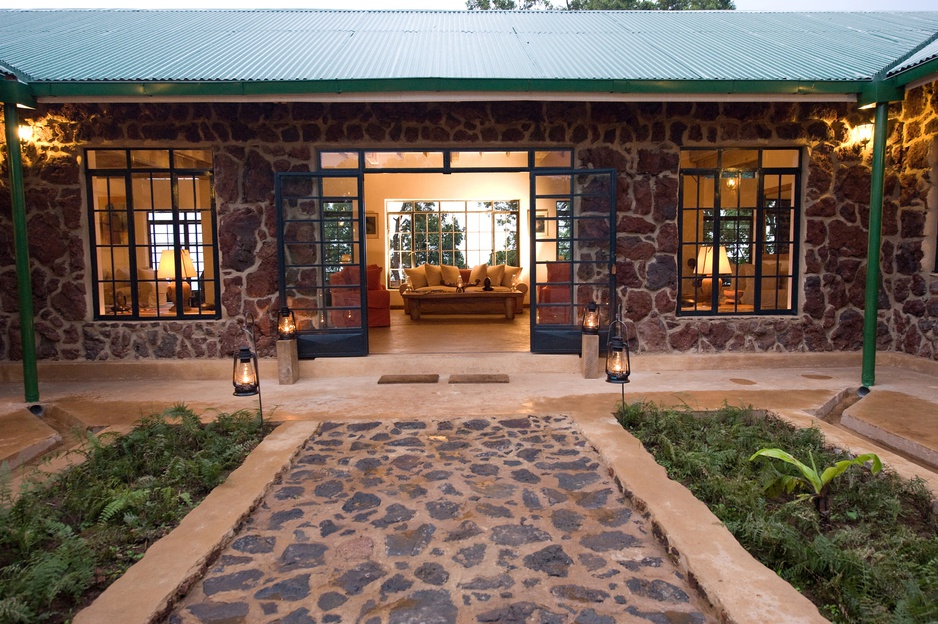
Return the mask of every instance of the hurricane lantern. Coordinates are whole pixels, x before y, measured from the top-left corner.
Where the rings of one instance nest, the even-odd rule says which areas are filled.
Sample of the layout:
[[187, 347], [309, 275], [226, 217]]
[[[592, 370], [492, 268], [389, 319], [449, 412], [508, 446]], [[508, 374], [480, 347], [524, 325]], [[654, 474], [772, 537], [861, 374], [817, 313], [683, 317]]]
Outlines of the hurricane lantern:
[[610, 329], [610, 336], [607, 344], [606, 367], [606, 381], [610, 383], [624, 384], [629, 383], [630, 367], [630, 356], [628, 346], [622, 335], [623, 325], [621, 321], [617, 320]]
[[285, 306], [280, 309], [278, 320], [278, 331], [279, 339], [284, 340], [290, 340], [296, 338], [296, 321], [294, 312], [290, 308]]
[[584, 310], [581, 327], [582, 334], [599, 334], [600, 322], [598, 306], [595, 301], [591, 301]]
[[256, 355], [248, 346], [242, 346], [234, 358], [233, 373], [234, 396], [253, 396], [259, 394], [259, 383], [257, 359]]

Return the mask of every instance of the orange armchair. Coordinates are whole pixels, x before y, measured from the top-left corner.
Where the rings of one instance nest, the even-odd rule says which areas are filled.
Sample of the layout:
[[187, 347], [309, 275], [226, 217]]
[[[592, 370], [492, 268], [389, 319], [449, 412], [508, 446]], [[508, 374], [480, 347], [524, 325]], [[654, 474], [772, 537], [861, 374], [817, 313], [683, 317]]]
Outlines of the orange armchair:
[[[329, 315], [331, 327], [355, 327], [361, 324], [360, 312], [357, 308], [361, 307], [361, 287], [360, 268], [356, 266], [346, 266], [330, 276], [332, 306], [346, 309], [330, 310]], [[368, 327], [390, 327], [390, 293], [381, 282], [382, 267], [370, 264], [366, 269], [366, 302], [368, 313]]]

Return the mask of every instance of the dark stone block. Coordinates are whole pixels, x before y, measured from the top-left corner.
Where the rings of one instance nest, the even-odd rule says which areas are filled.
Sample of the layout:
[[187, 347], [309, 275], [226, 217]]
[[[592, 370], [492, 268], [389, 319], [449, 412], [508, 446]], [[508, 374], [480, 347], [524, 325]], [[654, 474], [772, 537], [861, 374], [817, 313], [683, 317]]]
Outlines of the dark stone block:
[[233, 590], [246, 590], [254, 587], [257, 583], [264, 575], [261, 571], [252, 569], [239, 571], [231, 574], [220, 576], [211, 576], [205, 579], [203, 583], [203, 592], [208, 596], [221, 592]]
[[435, 526], [428, 524], [424, 524], [416, 529], [396, 532], [385, 537], [386, 549], [388, 556], [418, 556], [428, 544], [432, 536], [436, 530]]
[[336, 584], [340, 586], [347, 594], [354, 595], [360, 594], [363, 588], [370, 584], [387, 575], [387, 571], [380, 565], [374, 562], [369, 561], [360, 564], [348, 570], [336, 579]]
[[409, 595], [406, 600], [398, 601], [391, 607], [388, 624], [456, 624], [458, 611], [448, 592], [444, 590], [421, 590]]
[[348, 599], [346, 596], [338, 592], [330, 591], [331, 592], [326, 592], [319, 597], [317, 601], [317, 606], [324, 611], [329, 611], [343, 605]]
[[427, 503], [426, 508], [431, 517], [436, 520], [446, 520], [455, 518], [461, 513], [461, 508], [459, 504], [451, 501], [435, 501]]
[[597, 509], [606, 506], [608, 498], [612, 493], [612, 489], [605, 489], [590, 493], [582, 497], [577, 500], [577, 505], [586, 509]]
[[231, 544], [231, 548], [238, 551], [253, 554], [268, 553], [272, 551], [276, 542], [276, 538], [272, 536], [264, 537], [256, 535], [247, 535], [237, 539]]
[[305, 492], [305, 488], [298, 486], [287, 486], [280, 488], [276, 491], [274, 496], [276, 500], [289, 500], [301, 497]]
[[262, 600], [272, 600], [293, 601], [300, 600], [307, 597], [310, 591], [309, 584], [310, 574], [299, 576], [276, 583], [271, 586], [263, 588], [254, 594], [255, 599]]
[[316, 620], [311, 616], [309, 614], [309, 610], [304, 607], [302, 607], [290, 613], [279, 620], [280, 624], [316, 624]]
[[584, 516], [571, 510], [560, 509], [554, 511], [551, 517], [551, 521], [554, 527], [561, 531], [568, 533], [574, 532], [580, 528], [585, 520]]
[[596, 589], [592, 589], [578, 585], [560, 585], [551, 588], [551, 594], [559, 598], [576, 602], [603, 602], [611, 596], [605, 591]]
[[304, 512], [300, 509], [295, 508], [276, 512], [271, 515], [270, 521], [268, 527], [270, 529], [279, 529], [283, 524], [292, 520], [298, 519], [304, 517]]
[[324, 544], [312, 543], [295, 543], [287, 545], [279, 560], [279, 564], [282, 569], [287, 570], [316, 567], [324, 564], [324, 554], [328, 549]]
[[480, 503], [477, 508], [478, 512], [485, 516], [495, 518], [511, 518], [514, 516], [507, 507], [494, 505], [486, 503]]
[[207, 601], [192, 605], [186, 609], [202, 622], [208, 624], [234, 622], [244, 621], [248, 614], [249, 607], [247, 603], [240, 602], [232, 603], [218, 603]]
[[682, 590], [676, 586], [665, 581], [658, 579], [650, 581], [646, 579], [636, 578], [627, 580], [626, 585], [633, 594], [661, 602], [678, 603], [685, 603], [689, 601], [688, 595]]
[[495, 544], [511, 546], [517, 546], [550, 540], [550, 535], [534, 526], [526, 525], [501, 525], [492, 528], [492, 540]]
[[457, 586], [461, 589], [489, 591], [499, 589], [509, 589], [514, 585], [514, 581], [510, 575], [506, 574], [496, 575], [497, 576], [487, 577], [477, 576], [467, 582], [461, 583]]
[[369, 493], [357, 492], [348, 500], [342, 505], [342, 510], [347, 513], [353, 513], [375, 508], [381, 505], [381, 500], [378, 496]]
[[548, 576], [565, 578], [568, 576], [569, 568], [573, 561], [559, 545], [553, 545], [542, 549], [525, 557], [523, 560], [525, 567], [534, 571], [546, 573]]
[[407, 521], [411, 519], [415, 516], [416, 512], [407, 508], [403, 505], [395, 503], [389, 506], [386, 510], [385, 516], [371, 523], [377, 528], [386, 528], [392, 525]]
[[593, 535], [585, 536], [579, 541], [583, 546], [597, 552], [604, 552], [618, 550], [639, 545], [639, 540], [633, 536], [620, 531], [611, 531]]
[[441, 564], [430, 562], [421, 565], [414, 571], [414, 575], [419, 579], [424, 582], [431, 585], [440, 586], [444, 584], [449, 578], [449, 574]]
[[541, 480], [539, 476], [526, 469], [520, 469], [518, 470], [512, 471], [511, 475], [514, 480], [521, 483], [537, 483]]
[[452, 559], [461, 565], [466, 568], [471, 568], [479, 564], [483, 561], [486, 550], [486, 544], [481, 543], [460, 549]]
[[498, 466], [493, 464], [472, 464], [469, 469], [474, 474], [481, 476], [493, 476], [498, 474]]
[[314, 490], [314, 494], [319, 497], [326, 498], [332, 498], [344, 492], [344, 487], [342, 482], [337, 480], [329, 480], [317, 485]]
[[460, 541], [481, 535], [484, 531], [474, 522], [470, 520], [466, 520], [461, 523], [457, 529], [449, 533], [444, 540], [444, 542]]
[[[476, 622], [485, 623], [514, 624], [526, 624], [534, 612], [539, 608], [535, 603], [527, 602], [520, 602], [478, 614], [476, 618]], [[538, 622], [545, 622], [541, 618]]]

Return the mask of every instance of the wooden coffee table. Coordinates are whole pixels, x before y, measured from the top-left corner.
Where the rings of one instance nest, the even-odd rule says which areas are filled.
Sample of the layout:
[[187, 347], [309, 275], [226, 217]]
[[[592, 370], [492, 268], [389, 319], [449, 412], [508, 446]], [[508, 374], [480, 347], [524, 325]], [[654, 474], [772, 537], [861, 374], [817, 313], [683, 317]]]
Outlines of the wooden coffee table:
[[450, 291], [434, 292], [403, 292], [404, 312], [409, 314], [412, 320], [419, 320], [422, 313], [453, 314], [504, 314], [506, 319], [512, 320], [516, 313], [521, 310], [525, 291], [487, 291], [476, 290], [459, 293]]

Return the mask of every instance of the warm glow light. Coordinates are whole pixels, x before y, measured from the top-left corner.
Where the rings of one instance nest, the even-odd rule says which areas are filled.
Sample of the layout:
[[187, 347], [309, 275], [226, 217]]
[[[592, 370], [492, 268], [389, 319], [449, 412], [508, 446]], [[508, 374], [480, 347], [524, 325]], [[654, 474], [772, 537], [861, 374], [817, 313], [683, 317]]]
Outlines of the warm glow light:
[[873, 138], [873, 124], [862, 124], [851, 129], [849, 137], [849, 143], [853, 145], [857, 145], [862, 147], [867, 145]]
[[234, 394], [237, 396], [251, 396], [259, 393], [259, 387], [255, 354], [247, 347], [241, 347], [234, 359], [233, 376]]
[[[162, 250], [157, 270], [157, 278], [174, 282], [166, 288], [167, 301], [176, 304], [176, 291], [175, 286], [176, 270], [174, 250]], [[182, 279], [183, 278], [181, 290], [183, 309], [188, 309], [191, 292], [191, 286], [185, 279], [198, 276], [187, 248], [180, 251]]]
[[[712, 275], [713, 267], [713, 246], [706, 245], [701, 247], [698, 254], [695, 275]], [[719, 248], [719, 259], [718, 274], [723, 275], [731, 275], [732, 271], [725, 246], [720, 245]]]
[[630, 367], [630, 362], [628, 350], [622, 337], [618, 335], [614, 335], [610, 340], [607, 346], [606, 369], [607, 378], [606, 381], [610, 383], [629, 383]]
[[287, 307], [283, 307], [280, 311], [278, 321], [278, 332], [280, 340], [289, 340], [296, 337], [296, 327], [295, 314]]
[[[176, 278], [175, 254], [173, 250], [163, 250], [159, 261], [157, 273], [158, 278], [171, 280]], [[182, 277], [185, 278], [195, 277], [197, 274], [188, 249], [181, 249], [180, 254], [182, 265]]]
[[30, 141], [33, 137], [33, 130], [32, 126], [26, 125], [20, 125], [18, 128], [18, 136], [21, 141]]
[[581, 329], [582, 332], [588, 334], [598, 334], [600, 322], [599, 318], [598, 305], [594, 302], [590, 302], [584, 311]]

